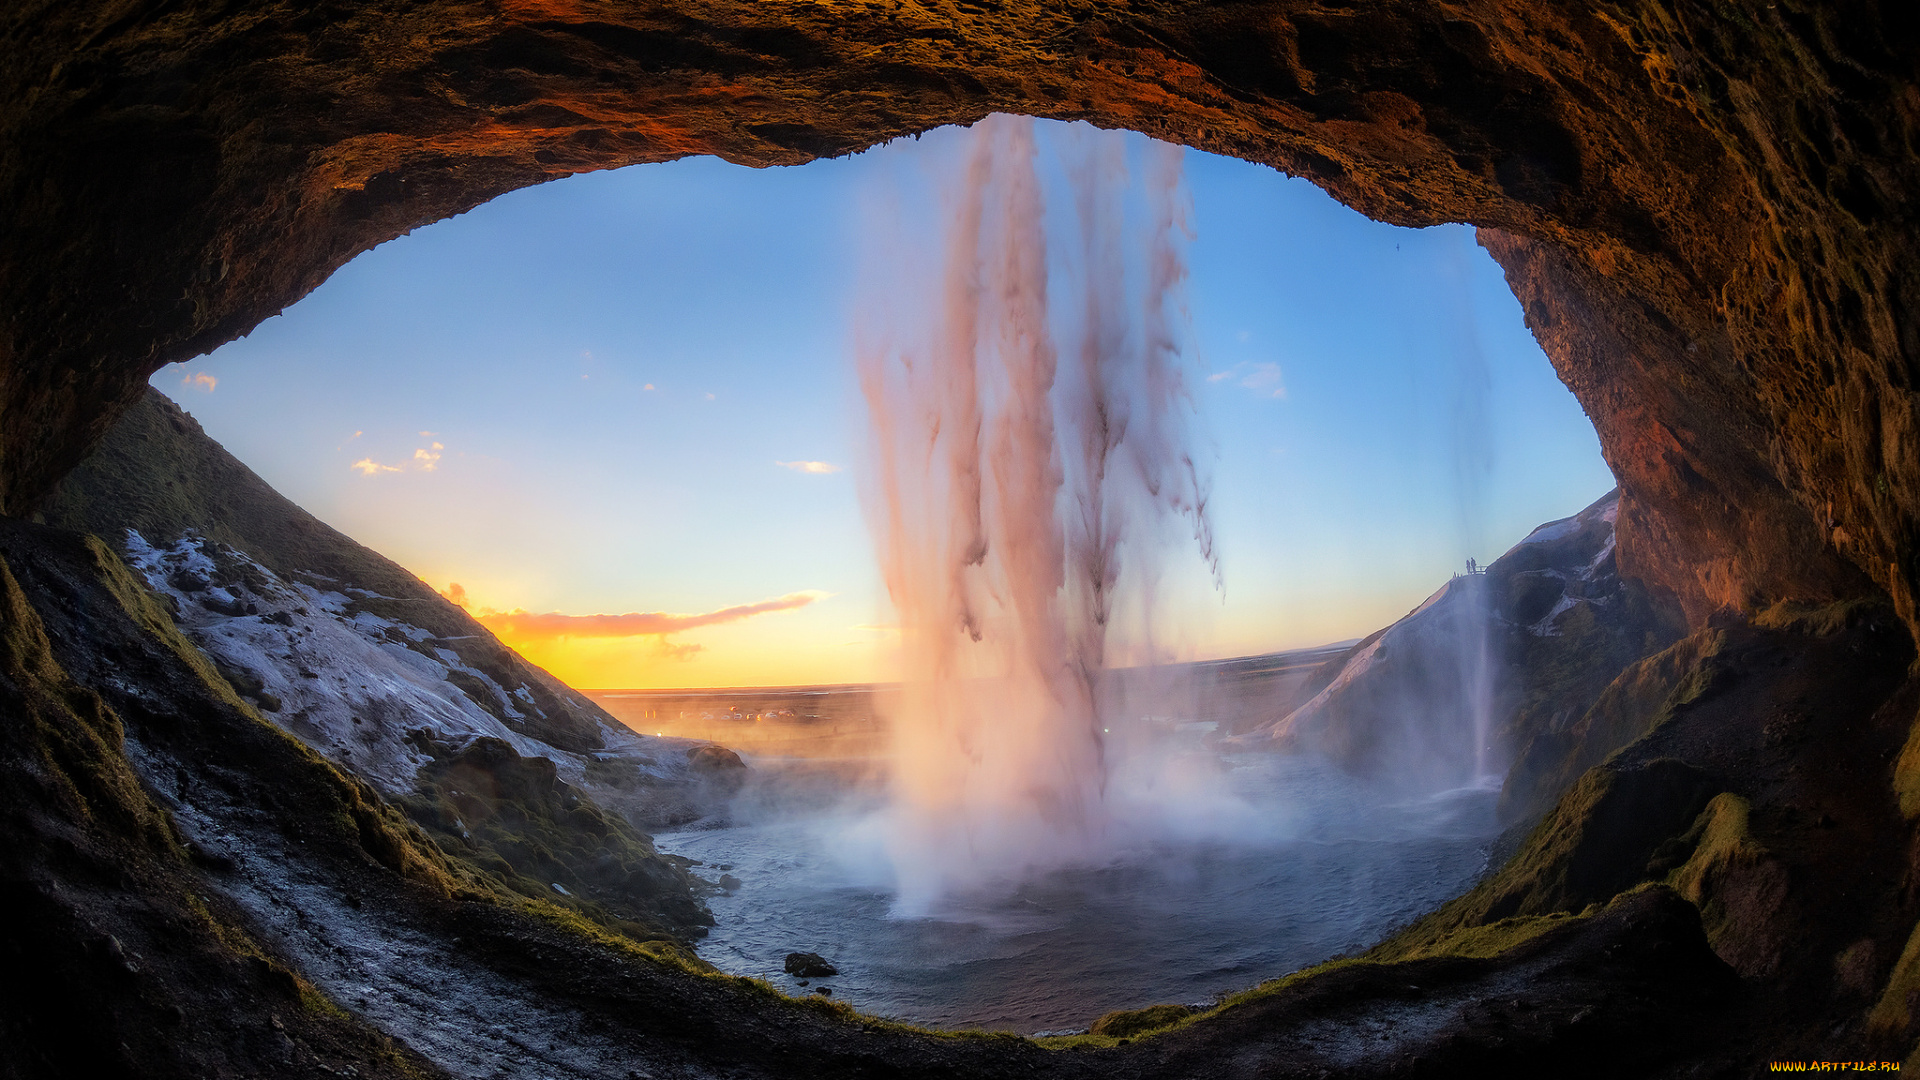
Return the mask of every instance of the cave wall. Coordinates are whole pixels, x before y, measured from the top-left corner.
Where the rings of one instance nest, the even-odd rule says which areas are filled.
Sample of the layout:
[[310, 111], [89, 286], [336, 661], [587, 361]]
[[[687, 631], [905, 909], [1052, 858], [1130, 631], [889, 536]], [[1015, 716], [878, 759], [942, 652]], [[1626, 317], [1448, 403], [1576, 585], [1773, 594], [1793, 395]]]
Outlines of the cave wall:
[[212, 0], [18, 0], [0, 22], [0, 514], [26, 514], [99, 438], [152, 372], [247, 333], [364, 249], [512, 189], [580, 171], [708, 153], [753, 166], [794, 164], [1000, 110], [1119, 126], [1305, 175], [1360, 212], [1405, 226], [1470, 221], [1505, 269], [1545, 350], [1591, 416], [1623, 489], [1622, 571], [1670, 594], [1697, 623], [1716, 610], [1888, 590], [1910, 627], [1916, 626], [1920, 332], [1905, 311], [1920, 295], [1914, 216], [1920, 18], [1907, 3], [1683, 0], [1551, 5], [1523, 0], [926, 0], [492, 0], [330, 0], [306, 4]]

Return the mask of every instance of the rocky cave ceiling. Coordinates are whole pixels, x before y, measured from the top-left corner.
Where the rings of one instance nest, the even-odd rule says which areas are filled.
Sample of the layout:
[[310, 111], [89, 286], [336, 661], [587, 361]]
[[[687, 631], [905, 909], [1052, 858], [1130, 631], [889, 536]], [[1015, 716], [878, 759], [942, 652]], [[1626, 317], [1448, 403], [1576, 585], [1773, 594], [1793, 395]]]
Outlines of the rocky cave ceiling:
[[1887, 590], [1910, 627], [1916, 626], [1920, 332], [1906, 312], [1920, 297], [1913, 214], [1920, 112], [1920, 14], [1908, 3], [1614, 2], [1554, 5], [1518, 0], [1275, 0], [1204, 2], [793, 0], [637, 3], [608, 0], [342, 0], [304, 4], [185, 0], [21, 0], [0, 17], [0, 511], [22, 515], [92, 446], [156, 368], [210, 350], [282, 310], [362, 250], [512, 189], [575, 172], [707, 153], [755, 166], [794, 164], [1000, 110], [1126, 128], [1305, 175], [1357, 210], [1403, 226], [1469, 221], [1506, 272], [1546, 353], [1590, 414], [1623, 489], [1622, 568], [1671, 593], [1696, 623], [1718, 610]]

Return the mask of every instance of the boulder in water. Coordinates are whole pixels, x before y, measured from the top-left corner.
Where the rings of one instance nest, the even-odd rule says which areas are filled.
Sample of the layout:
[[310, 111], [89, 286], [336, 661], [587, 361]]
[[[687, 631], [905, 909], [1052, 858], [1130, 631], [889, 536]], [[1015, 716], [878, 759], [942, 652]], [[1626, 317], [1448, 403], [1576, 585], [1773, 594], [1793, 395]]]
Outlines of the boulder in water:
[[692, 773], [704, 782], [708, 789], [728, 797], [738, 791], [744, 783], [748, 772], [747, 766], [735, 752], [717, 744], [707, 744], [688, 748], [686, 755]]
[[707, 744], [690, 748], [685, 752], [690, 765], [696, 771], [711, 775], [726, 775], [745, 771], [746, 765], [735, 752], [717, 744]]
[[784, 969], [788, 974], [803, 978], [818, 978], [838, 975], [838, 969], [818, 953], [804, 953], [796, 952], [787, 954], [784, 963]]

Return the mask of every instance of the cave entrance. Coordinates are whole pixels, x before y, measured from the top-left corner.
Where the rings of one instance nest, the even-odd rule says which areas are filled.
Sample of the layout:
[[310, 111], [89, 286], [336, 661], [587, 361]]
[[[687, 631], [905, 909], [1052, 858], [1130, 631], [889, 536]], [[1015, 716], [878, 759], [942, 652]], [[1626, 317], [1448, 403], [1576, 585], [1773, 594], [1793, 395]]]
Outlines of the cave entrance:
[[[836, 659], [854, 625], [886, 621], [857, 497], [865, 418], [848, 357], [863, 213], [889, 170], [917, 168], [913, 141], [863, 154], [764, 172], [705, 158], [586, 174], [515, 192], [365, 253], [301, 302], [234, 343], [152, 379], [281, 492], [441, 588], [458, 581], [476, 607], [538, 611], [710, 610], [815, 588], [835, 598], [785, 617], [783, 635], [818, 637], [818, 647], [782, 661], [734, 625], [697, 652], [621, 664], [595, 650], [534, 655], [578, 686], [700, 686], [862, 681], [872, 670]], [[1195, 396], [1211, 452], [1230, 586], [1202, 655], [1238, 655], [1357, 637], [1403, 613], [1470, 556], [1488, 562], [1537, 523], [1573, 513], [1613, 485], [1590, 424], [1532, 339], [1501, 273], [1464, 225], [1411, 230], [1370, 221], [1305, 182], [1257, 165], [1188, 150], [1185, 158], [1197, 232], [1190, 251]]]
[[[850, 158], [761, 173], [703, 158], [580, 176], [520, 191], [372, 250], [249, 337], [153, 379], [290, 498], [444, 590], [525, 655], [645, 734], [715, 739], [780, 773], [785, 787], [750, 789], [740, 829], [687, 831], [660, 842], [747, 882], [714, 898], [718, 942], [756, 967], [800, 940], [767, 919], [826, 920], [815, 935], [849, 942], [890, 924], [883, 872], [845, 860], [828, 887], [790, 887], [751, 870], [808, 849], [814, 870], [833, 861], [825, 833], [857, 833], [869, 820], [825, 795], [847, 772], [776, 759], [861, 756], [874, 708], [868, 696], [764, 690], [884, 680], [893, 627], [860, 506], [865, 416], [846, 353], [863, 215], [890, 173], [923, 168], [919, 144], [899, 143]], [[1364, 637], [1407, 613], [1472, 558], [1487, 564], [1541, 522], [1570, 516], [1613, 486], [1590, 425], [1528, 334], [1499, 270], [1462, 225], [1415, 231], [1379, 224], [1268, 168], [1189, 151], [1192, 398], [1203, 432], [1227, 587], [1223, 598], [1202, 587], [1172, 659], [1198, 662], [1314, 649]], [[1387, 885], [1385, 906], [1355, 899], [1384, 867], [1287, 858], [1294, 904], [1339, 917], [1296, 934], [1248, 917], [1249, 905], [1217, 905], [1206, 914], [1209, 939], [1278, 941], [1216, 984], [1187, 986], [1168, 962], [1152, 911], [1115, 900], [1165, 892], [1140, 866], [1041, 882], [1016, 898], [1034, 910], [1083, 912], [1063, 922], [989, 905], [908, 933], [838, 984], [859, 1006], [910, 1012], [914, 977], [939, 955], [947, 973], [917, 1020], [1039, 1031], [1113, 1008], [1222, 992], [1368, 942], [1407, 911], [1437, 905], [1469, 882], [1491, 808], [1485, 791], [1474, 802], [1399, 808], [1452, 828], [1418, 833], [1394, 866], [1438, 859], [1452, 871]], [[1329, 824], [1379, 811], [1379, 790], [1326, 771], [1254, 777], [1294, 797], [1251, 828], [1260, 841], [1184, 874], [1191, 901], [1258, 879], [1277, 851]], [[1108, 945], [1123, 926], [1144, 954], [1112, 949], [1124, 969], [1173, 970], [1175, 983], [1095, 979], [1113, 993], [1075, 997], [1043, 984], [1062, 957], [1027, 942], [1074, 940], [1080, 961]], [[1190, 734], [1225, 737], [1256, 730], [1314, 666], [1296, 660], [1283, 678], [1212, 719], [1178, 718]], [[957, 967], [983, 963], [1036, 1004], [1026, 1012], [956, 1006], [976, 993]], [[627, 611], [627, 634], [589, 633], [579, 619]], [[797, 798], [811, 813], [802, 829], [758, 827], [790, 814]]]

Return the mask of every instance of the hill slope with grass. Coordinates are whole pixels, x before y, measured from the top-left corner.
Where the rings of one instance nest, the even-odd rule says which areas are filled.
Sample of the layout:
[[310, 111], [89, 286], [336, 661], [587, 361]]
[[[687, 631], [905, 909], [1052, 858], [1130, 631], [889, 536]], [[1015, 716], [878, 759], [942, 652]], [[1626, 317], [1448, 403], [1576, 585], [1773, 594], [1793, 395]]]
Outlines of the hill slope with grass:
[[[657, 853], [643, 829], [658, 822], [699, 817], [728, 794], [733, 755], [702, 742], [639, 735], [620, 724], [587, 698], [514, 653], [462, 610], [403, 568], [341, 534], [277, 493], [163, 395], [150, 390], [89, 460], [69, 476], [42, 513], [43, 523], [99, 536], [112, 545], [239, 698], [314, 750], [394, 800], [446, 850], [520, 892], [588, 906], [641, 934], [696, 935], [712, 920], [697, 897], [706, 889], [683, 862]], [[442, 785], [450, 770], [464, 781], [457, 807]]]

